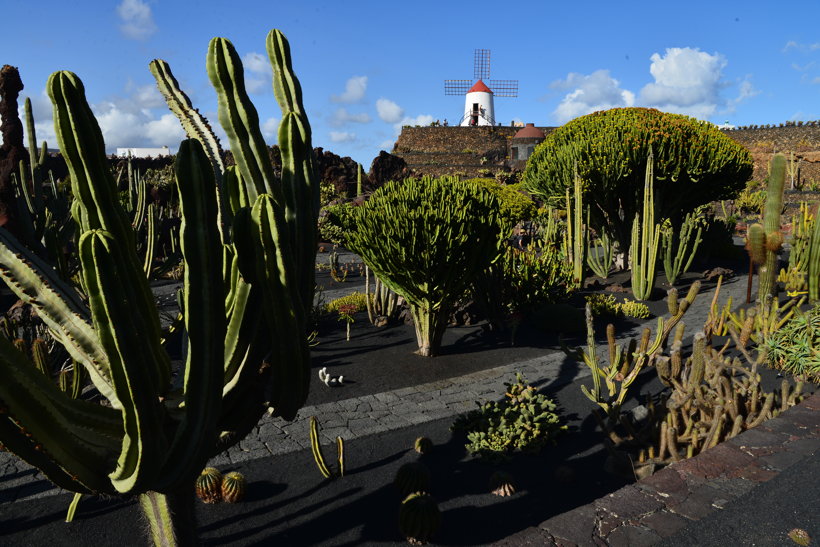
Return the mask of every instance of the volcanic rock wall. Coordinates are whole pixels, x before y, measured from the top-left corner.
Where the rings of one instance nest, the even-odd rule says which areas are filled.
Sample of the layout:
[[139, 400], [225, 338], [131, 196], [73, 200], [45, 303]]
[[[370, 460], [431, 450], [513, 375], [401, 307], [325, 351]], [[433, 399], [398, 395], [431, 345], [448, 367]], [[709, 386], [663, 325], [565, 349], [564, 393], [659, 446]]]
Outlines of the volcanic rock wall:
[[[437, 176], [445, 174], [459, 174], [463, 176], [474, 176], [509, 169], [509, 142], [520, 127], [404, 127], [391, 153], [406, 160], [409, 167], [417, 173]], [[726, 135], [748, 148], [753, 156], [755, 167], [752, 179], [758, 181], [766, 180], [768, 161], [773, 153], [782, 152], [788, 157], [793, 154], [797, 185], [820, 184], [820, 122], [791, 123], [777, 127], [746, 127], [725, 131]], [[546, 135], [553, 131], [555, 127], [539, 127]]]

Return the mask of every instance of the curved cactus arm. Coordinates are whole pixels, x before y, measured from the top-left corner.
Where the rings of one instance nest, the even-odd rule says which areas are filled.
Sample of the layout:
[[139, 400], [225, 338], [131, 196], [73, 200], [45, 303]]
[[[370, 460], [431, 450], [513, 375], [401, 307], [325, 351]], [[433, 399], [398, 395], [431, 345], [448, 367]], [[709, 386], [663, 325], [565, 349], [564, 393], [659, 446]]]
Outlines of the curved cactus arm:
[[165, 460], [161, 475], [160, 490], [179, 480], [194, 477], [201, 469], [210, 454], [221, 406], [225, 330], [224, 297], [222, 269], [213, 267], [223, 259], [217, 220], [217, 199], [213, 171], [200, 141], [189, 139], [181, 143], [175, 166], [181, 216], [180, 241], [184, 264], [184, 317], [188, 343], [184, 382], [184, 414]]
[[122, 430], [118, 411], [69, 397], [39, 371], [4, 337], [0, 337], [0, 371], [4, 380], [0, 384], [0, 441], [20, 457], [43, 470], [50, 479], [60, 486], [76, 491], [93, 491], [114, 493], [104, 471], [111, 468], [112, 456], [116, 455]]
[[149, 64], [149, 68], [157, 83], [158, 88], [165, 99], [170, 111], [175, 114], [189, 138], [199, 140], [213, 168], [217, 194], [218, 218], [221, 241], [227, 242], [223, 232], [224, 204], [224, 192], [223, 175], [225, 168], [221, 146], [208, 121], [192, 104], [188, 96], [182, 91], [167, 62], [160, 59], [155, 59]]
[[291, 245], [300, 279], [300, 294], [304, 309], [309, 309], [312, 305], [315, 282], [314, 265], [318, 230], [316, 221], [319, 211], [319, 184], [311, 141], [311, 128], [303, 108], [301, 86], [292, 69], [289, 43], [281, 31], [274, 29], [267, 35], [266, 48], [273, 70], [273, 83], [274, 93], [283, 113], [278, 133], [278, 138], [282, 161], [282, 185], [285, 202], [285, 221], [288, 226]]
[[136, 240], [130, 220], [120, 204], [116, 188], [105, 153], [101, 130], [85, 98], [83, 83], [74, 73], [63, 71], [50, 75], [46, 88], [54, 106], [55, 132], [71, 176], [73, 195], [83, 204], [78, 209], [81, 234], [90, 230], [102, 229], [108, 232], [118, 243], [119, 255], [124, 261], [118, 273], [120, 287], [126, 287], [137, 296], [130, 301], [130, 315], [141, 318], [145, 326], [140, 332], [144, 339], [142, 353], [150, 353], [151, 358], [146, 360], [146, 365], [151, 369], [151, 376], [156, 378], [156, 394], [163, 395], [170, 384], [171, 365], [166, 352], [159, 342], [161, 335], [159, 317], [147, 279], [143, 272], [143, 265], [136, 252]]
[[215, 38], [210, 41], [207, 57], [207, 71], [212, 84], [217, 92], [219, 120], [228, 137], [231, 151], [244, 181], [251, 202], [255, 201], [258, 194], [270, 193], [279, 205], [283, 201], [281, 188], [277, 183], [268, 153], [268, 148], [261, 133], [257, 111], [247, 95], [245, 88], [242, 64], [240, 58], [231, 42], [224, 38]]
[[79, 244], [79, 253], [94, 325], [110, 359], [112, 380], [118, 397], [122, 403], [122, 416], [124, 432], [116, 468], [108, 476], [119, 493], [139, 492], [140, 488], [155, 481], [166, 448], [164, 436], [159, 433], [163, 427], [164, 411], [159, 400], [161, 392], [156, 366], [153, 362], [153, 353], [146, 345], [150, 338], [143, 317], [134, 312], [136, 301], [141, 295], [131, 287], [123, 286], [122, 272], [131, 266], [110, 233], [98, 229], [82, 234]]
[[0, 228], [0, 277], [21, 300], [34, 306], [40, 318], [45, 322], [54, 338], [63, 344], [73, 359], [84, 364], [93, 384], [116, 410], [122, 407], [113, 388], [108, 359], [97, 334], [89, 323], [88, 313], [75, 290], [64, 283], [55, 272], [38, 257], [23, 246], [5, 229]]
[[292, 296], [296, 286], [289, 246], [280, 209], [271, 195], [263, 194], [258, 197], [251, 211], [251, 217], [255, 230], [256, 245], [258, 250], [257, 262], [264, 300], [265, 314], [270, 327], [276, 335], [269, 360], [272, 377], [270, 385], [270, 403], [276, 414], [288, 420], [293, 419], [307, 397], [309, 382], [309, 354], [306, 335], [300, 330], [303, 324], [302, 309], [298, 299]]

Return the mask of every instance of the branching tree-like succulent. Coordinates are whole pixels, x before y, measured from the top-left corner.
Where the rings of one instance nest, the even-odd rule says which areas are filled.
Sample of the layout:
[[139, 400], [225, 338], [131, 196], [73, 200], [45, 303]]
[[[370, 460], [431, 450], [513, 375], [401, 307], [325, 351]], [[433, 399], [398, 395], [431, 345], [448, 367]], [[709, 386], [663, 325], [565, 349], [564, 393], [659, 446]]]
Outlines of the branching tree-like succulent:
[[684, 216], [698, 205], [732, 197], [742, 190], [752, 171], [752, 158], [745, 148], [725, 135], [714, 125], [685, 116], [643, 108], [619, 108], [594, 113], [574, 119], [550, 134], [529, 159], [524, 175], [524, 187], [535, 196], [550, 200], [557, 205], [571, 186], [575, 166], [585, 188], [585, 201], [591, 204], [591, 222], [596, 227], [607, 226], [620, 245], [620, 251], [625, 253], [629, 244], [632, 222], [640, 206], [644, 175], [650, 146], [655, 154], [655, 193], [658, 218], [669, 218], [677, 230]]
[[447, 177], [426, 178], [387, 183], [376, 191], [369, 200], [356, 210], [348, 237], [348, 246], [362, 257], [364, 261], [384, 283], [407, 301], [415, 324], [419, 356], [434, 356], [439, 348], [452, 306], [476, 275], [500, 256], [503, 241], [497, 199], [488, 190]]
[[[313, 286], [313, 263], [306, 270], [304, 258], [314, 251], [318, 195], [308, 123], [301, 106], [301, 91], [290, 65], [289, 47], [283, 35], [274, 29], [266, 39], [273, 68], [275, 93], [284, 113], [279, 135], [284, 165], [282, 180], [274, 180], [255, 110], [245, 93], [241, 60], [229, 41], [218, 37], [211, 41], [207, 59], [208, 71], [219, 97], [219, 114], [239, 168], [223, 171], [217, 141], [177, 85], [165, 62], [152, 63], [165, 94], [192, 138], [181, 143], [175, 166], [182, 218], [180, 237], [185, 271], [182, 306], [188, 349], [180, 374], [182, 386], [171, 386], [172, 364], [165, 347], [156, 305], [136, 251], [134, 230], [118, 199], [106, 158], [101, 131], [86, 101], [82, 82], [71, 72], [56, 72], [46, 86], [52, 101], [57, 139], [70, 171], [74, 201], [72, 210], [81, 234], [78, 247], [88, 305], [42, 261], [0, 228], [0, 276], [22, 300], [33, 305], [53, 336], [87, 372], [106, 405], [68, 397], [3, 336], [0, 345], [0, 443], [40, 470], [55, 484], [72, 492], [138, 497], [156, 545], [189, 545], [197, 543], [193, 509], [195, 479], [209, 458], [242, 439], [267, 409], [291, 420], [307, 397], [309, 365], [303, 302], [313, 300], [303, 287]], [[234, 198], [228, 215], [219, 197], [221, 180]]]

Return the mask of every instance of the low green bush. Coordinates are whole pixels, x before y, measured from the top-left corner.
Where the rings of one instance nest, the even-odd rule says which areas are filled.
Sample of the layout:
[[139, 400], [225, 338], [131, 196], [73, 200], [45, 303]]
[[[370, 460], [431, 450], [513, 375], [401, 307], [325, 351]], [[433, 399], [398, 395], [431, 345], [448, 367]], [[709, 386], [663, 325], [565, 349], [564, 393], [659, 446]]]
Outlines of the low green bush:
[[567, 427], [560, 424], [556, 403], [545, 396], [536, 392], [535, 388], [529, 385], [520, 373], [516, 373], [516, 383], [505, 383], [506, 389], [505, 398], [500, 402], [477, 403], [479, 408], [457, 418], [451, 428], [454, 431], [463, 431], [467, 433], [468, 442], [465, 446], [470, 453], [487, 460], [494, 461], [505, 459], [513, 452], [537, 452]]

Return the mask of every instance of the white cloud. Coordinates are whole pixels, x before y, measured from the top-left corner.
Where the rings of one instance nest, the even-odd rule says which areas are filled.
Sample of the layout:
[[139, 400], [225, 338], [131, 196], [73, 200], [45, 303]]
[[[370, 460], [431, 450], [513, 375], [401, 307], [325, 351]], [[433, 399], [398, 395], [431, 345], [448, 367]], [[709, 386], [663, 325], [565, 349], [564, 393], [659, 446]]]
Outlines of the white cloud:
[[565, 95], [553, 114], [559, 123], [563, 123], [573, 118], [593, 112], [618, 107], [633, 106], [636, 96], [630, 91], [621, 89], [618, 80], [612, 78], [608, 70], [598, 70], [588, 75], [569, 73], [566, 79], [553, 82], [550, 87], [557, 89], [572, 89], [569, 93]]
[[395, 141], [393, 140], [383, 140], [379, 145], [380, 149], [387, 151], [392, 151], [393, 147], [394, 147]]
[[379, 98], [376, 102], [376, 108], [379, 118], [385, 122], [393, 124], [400, 122], [404, 114], [404, 109], [391, 100], [383, 98]]
[[434, 120], [433, 116], [424, 114], [413, 117], [403, 117], [400, 123], [400, 126], [429, 126]]
[[261, 130], [264, 137], [270, 139], [276, 138], [278, 135], [278, 131], [280, 120], [274, 117], [271, 117], [264, 121], [261, 127]]
[[356, 138], [355, 133], [345, 132], [340, 132], [333, 131], [329, 132], [330, 140], [335, 143], [353, 142]]
[[787, 52], [791, 49], [795, 49], [806, 52], [807, 51], [811, 52], [812, 51], [820, 50], [820, 43], [806, 44], [801, 44], [795, 41], [791, 40], [786, 43], [786, 44], [782, 50], [782, 52]]
[[246, 76], [246, 88], [250, 94], [259, 94], [272, 89], [271, 85], [272, 75], [272, 69], [268, 59], [265, 55], [255, 52], [249, 52], [242, 57], [242, 61]]
[[167, 146], [175, 149], [181, 140], [185, 138], [185, 134], [175, 115], [167, 113], [156, 119], [146, 112], [136, 113], [124, 110], [111, 101], [92, 106], [108, 150], [120, 147], [136, 147]]
[[341, 95], [332, 95], [330, 100], [335, 103], [357, 103], [363, 100], [367, 88], [368, 76], [353, 76], [346, 81], [345, 90]]
[[335, 111], [330, 120], [330, 124], [335, 127], [340, 127], [349, 123], [368, 123], [372, 121], [370, 115], [366, 113], [350, 113], [344, 108], [340, 108]]
[[120, 29], [123, 34], [128, 38], [139, 40], [145, 40], [157, 31], [157, 27], [154, 21], [150, 6], [141, 0], [123, 0], [116, 8], [117, 13], [122, 22]]
[[679, 113], [705, 119], [713, 115], [722, 103], [718, 93], [725, 86], [721, 83], [722, 71], [727, 62], [722, 54], [709, 54], [698, 49], [688, 48], [667, 48], [664, 56], [654, 53], [651, 57], [650, 72], [656, 81], [645, 86], [639, 94], [641, 104], [658, 108], [665, 111]]
[[163, 115], [157, 120], [152, 120], [145, 123], [145, 137], [150, 142], [158, 146], [167, 146], [175, 148], [181, 140], [186, 137], [185, 133], [179, 121], [174, 114], [168, 113]]

